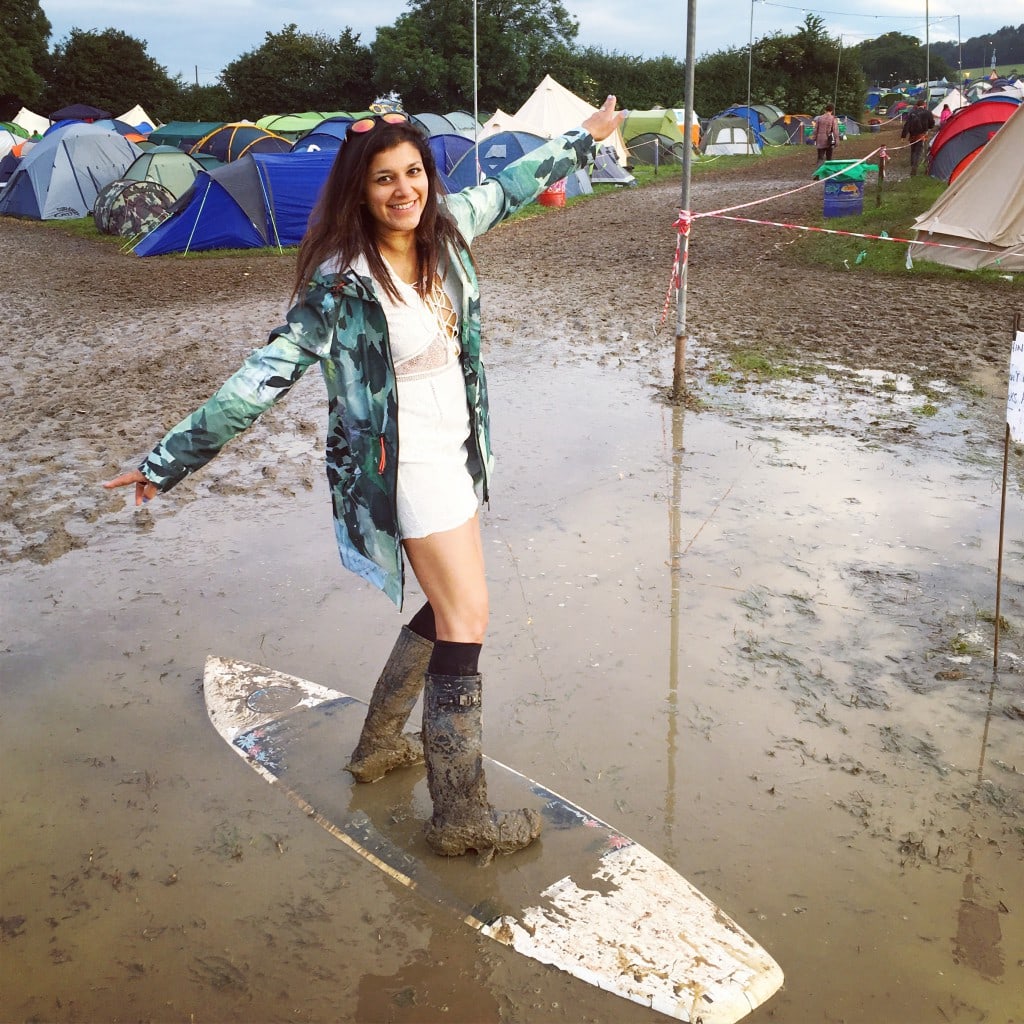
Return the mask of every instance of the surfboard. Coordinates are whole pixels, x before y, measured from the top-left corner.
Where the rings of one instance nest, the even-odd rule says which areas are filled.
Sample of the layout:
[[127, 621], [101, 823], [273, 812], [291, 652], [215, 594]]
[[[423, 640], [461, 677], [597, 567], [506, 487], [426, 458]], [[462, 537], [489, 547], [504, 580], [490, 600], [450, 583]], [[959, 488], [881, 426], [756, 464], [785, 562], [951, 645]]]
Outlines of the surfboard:
[[661, 859], [618, 830], [546, 786], [495, 760], [484, 758], [490, 799], [498, 807], [534, 807], [544, 816], [544, 832], [531, 847], [478, 868], [471, 857], [443, 858], [431, 852], [421, 833], [432, 811], [423, 766], [394, 771], [374, 785], [356, 785], [344, 767], [361, 730], [367, 704], [341, 691], [251, 663], [210, 656], [205, 665], [204, 690], [208, 716], [219, 733], [247, 764], [284, 793], [327, 831], [400, 884], [453, 912], [472, 928], [541, 963], [552, 965], [583, 981], [674, 1018], [694, 1024], [734, 1024], [773, 995], [783, 983], [783, 972], [769, 954], [722, 910]]

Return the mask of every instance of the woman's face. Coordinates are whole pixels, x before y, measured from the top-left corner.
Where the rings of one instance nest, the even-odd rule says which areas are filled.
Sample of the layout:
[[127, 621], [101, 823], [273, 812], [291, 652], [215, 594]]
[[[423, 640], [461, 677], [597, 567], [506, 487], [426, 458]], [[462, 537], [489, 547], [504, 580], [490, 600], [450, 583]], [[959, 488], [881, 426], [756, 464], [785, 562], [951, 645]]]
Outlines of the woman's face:
[[364, 198], [368, 209], [376, 224], [378, 234], [395, 232], [405, 233], [414, 231], [419, 224], [429, 193], [429, 183], [418, 148], [410, 142], [401, 142], [392, 148], [380, 152], [372, 159], [367, 172]]

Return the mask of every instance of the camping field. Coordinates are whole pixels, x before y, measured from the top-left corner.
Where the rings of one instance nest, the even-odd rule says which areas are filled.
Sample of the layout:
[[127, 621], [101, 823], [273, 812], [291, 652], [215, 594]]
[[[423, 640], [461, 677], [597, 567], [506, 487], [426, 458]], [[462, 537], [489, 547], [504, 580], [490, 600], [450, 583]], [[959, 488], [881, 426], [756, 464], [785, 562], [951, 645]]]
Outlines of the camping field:
[[[824, 222], [809, 146], [765, 156], [707, 162], [694, 170], [688, 280], [685, 401], [668, 401], [675, 345], [670, 287], [681, 186], [673, 176], [515, 220], [477, 243], [498, 472], [483, 527], [491, 589], [491, 627], [483, 659], [487, 751], [589, 808], [669, 861], [767, 947], [786, 973], [785, 989], [747, 1019], [754, 1024], [1024, 1023], [1024, 504], [1020, 447], [1009, 450], [998, 666], [993, 672], [1004, 425], [1012, 320], [1024, 307], [1024, 277], [903, 267], [903, 244], [798, 231]], [[254, 661], [367, 696], [397, 628], [419, 604], [415, 586], [402, 615], [338, 566], [322, 466], [324, 385], [312, 375], [197, 476], [139, 510], [101, 487], [211, 393], [282, 317], [291, 288], [293, 252], [140, 259], [59, 226], [0, 218], [0, 310], [9, 329], [0, 359], [7, 390], [0, 420], [0, 605], [4, 610], [0, 760], [2, 1003], [5, 1020], [72, 1021], [647, 1024], [666, 1019], [485, 941], [360, 860], [236, 761], [204, 717], [200, 678], [208, 652]], [[881, 195], [869, 178], [863, 214], [824, 226], [896, 238], [929, 201], [893, 131], [851, 139], [836, 156], [864, 156], [884, 141], [892, 153]], [[783, 227], [699, 215], [723, 211]]]

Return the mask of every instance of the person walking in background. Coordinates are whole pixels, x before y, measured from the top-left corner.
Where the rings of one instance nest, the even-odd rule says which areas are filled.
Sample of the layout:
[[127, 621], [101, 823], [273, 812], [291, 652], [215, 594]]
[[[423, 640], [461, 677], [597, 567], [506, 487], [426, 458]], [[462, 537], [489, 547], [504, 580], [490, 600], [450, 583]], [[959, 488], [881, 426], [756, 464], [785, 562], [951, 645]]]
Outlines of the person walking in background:
[[925, 142], [929, 131], [935, 127], [935, 120], [933, 114], [927, 109], [924, 98], [919, 98], [907, 116], [901, 134], [901, 138], [909, 138], [910, 144], [910, 167], [912, 176], [916, 175], [924, 149]]
[[945, 124], [952, 115], [952, 112], [948, 104], [943, 104], [939, 120], [940, 127]]
[[817, 164], [833, 159], [834, 148], [838, 143], [840, 133], [838, 120], [834, 114], [834, 106], [830, 103], [825, 106], [823, 113], [814, 118], [813, 140], [817, 151]]
[[[136, 469], [105, 482], [106, 488], [133, 487], [136, 506], [168, 490], [211, 460], [224, 446], [289, 391], [310, 366], [320, 365], [328, 395], [326, 462], [341, 561], [403, 607], [406, 565], [410, 566], [428, 601], [401, 631], [373, 691], [363, 730], [347, 769], [360, 782], [373, 782], [392, 770], [425, 761], [433, 812], [425, 837], [436, 854], [511, 853], [529, 845], [541, 831], [541, 817], [531, 809], [499, 812], [489, 804], [482, 762], [480, 653], [490, 612], [478, 511], [480, 499], [487, 500], [492, 468], [487, 389], [481, 358], [480, 295], [470, 243], [594, 157], [596, 143], [610, 136], [624, 119], [612, 96], [580, 125], [539, 147], [484, 182], [449, 196], [443, 191], [427, 136], [398, 111], [361, 118], [350, 125], [309, 222], [298, 256], [294, 302], [286, 321], [203, 406], [171, 429]], [[425, 692], [422, 737], [402, 732], [421, 691]], [[342, 652], [345, 638], [330, 640]]]

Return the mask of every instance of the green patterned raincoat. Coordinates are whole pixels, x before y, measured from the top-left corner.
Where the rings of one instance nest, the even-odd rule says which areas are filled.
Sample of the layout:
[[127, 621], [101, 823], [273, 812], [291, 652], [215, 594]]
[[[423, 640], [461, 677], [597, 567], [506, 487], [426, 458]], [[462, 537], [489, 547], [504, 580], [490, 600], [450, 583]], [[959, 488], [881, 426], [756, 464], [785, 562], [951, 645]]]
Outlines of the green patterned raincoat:
[[[210, 461], [230, 439], [248, 428], [260, 414], [284, 396], [310, 366], [319, 363], [328, 392], [327, 474], [333, 502], [335, 530], [343, 564], [378, 587], [401, 608], [404, 586], [404, 565], [396, 509], [398, 446], [396, 383], [385, 318], [371, 280], [348, 269], [336, 274], [322, 267], [314, 276], [302, 301], [289, 310], [286, 324], [272, 331], [268, 345], [252, 353], [239, 370], [199, 409], [172, 428], [140, 465], [141, 472], [164, 492]], [[545, 188], [569, 175], [593, 156], [594, 140], [586, 130], [574, 129], [529, 153], [486, 182], [444, 198], [447, 207], [468, 243], [535, 198]], [[461, 281], [461, 359], [471, 420], [468, 467], [485, 501], [492, 466], [486, 382], [480, 355], [480, 288], [467, 252], [449, 252], [447, 272]]]

